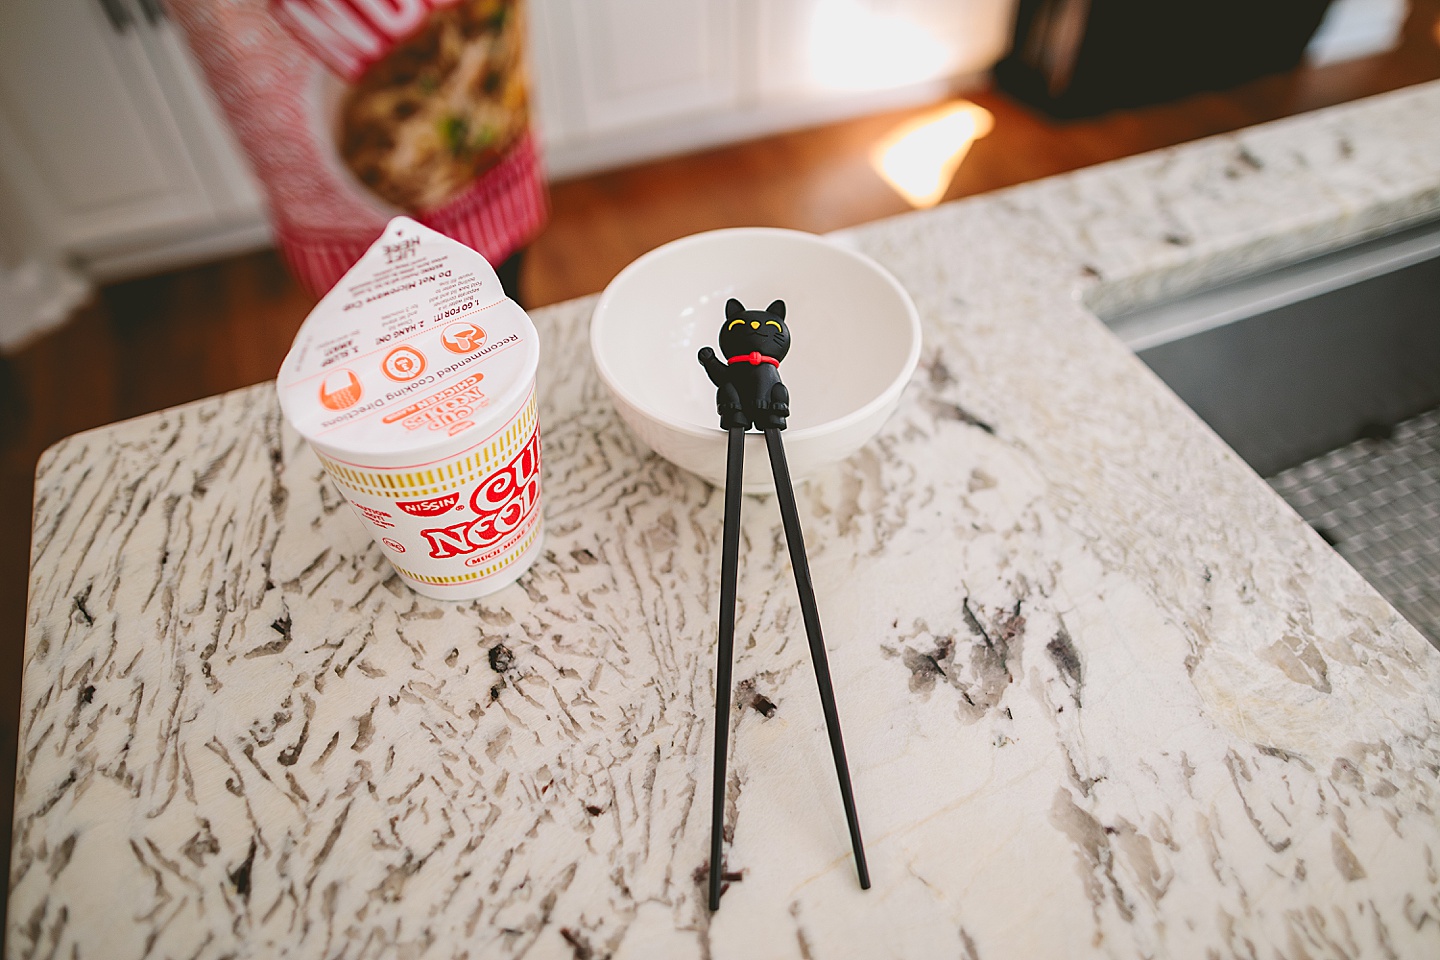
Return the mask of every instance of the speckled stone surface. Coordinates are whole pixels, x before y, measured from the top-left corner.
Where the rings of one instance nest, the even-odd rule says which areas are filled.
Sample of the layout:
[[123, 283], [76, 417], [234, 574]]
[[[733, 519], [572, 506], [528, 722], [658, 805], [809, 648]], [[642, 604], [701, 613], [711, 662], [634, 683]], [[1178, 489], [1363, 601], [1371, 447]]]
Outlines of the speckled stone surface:
[[536, 312], [547, 350], [542, 365], [547, 552], [519, 584], [474, 604], [426, 601], [401, 585], [261, 386], [67, 439], [43, 459], [38, 478], [7, 947], [12, 957], [868, 958], [872, 957], [1440, 957], [1440, 656], [1117, 342], [1091, 314], [1440, 214], [1440, 86], [1432, 85], [863, 227], [842, 236], [888, 266], [914, 295], [925, 323], [926, 355], [899, 411], [872, 445], [798, 494], [875, 886], [857, 889], [779, 520], [772, 501], [750, 500], [744, 519], [726, 864], [739, 875], [713, 917], [704, 904], [721, 500], [714, 489], [645, 452], [618, 421], [586, 360], [587, 300]]

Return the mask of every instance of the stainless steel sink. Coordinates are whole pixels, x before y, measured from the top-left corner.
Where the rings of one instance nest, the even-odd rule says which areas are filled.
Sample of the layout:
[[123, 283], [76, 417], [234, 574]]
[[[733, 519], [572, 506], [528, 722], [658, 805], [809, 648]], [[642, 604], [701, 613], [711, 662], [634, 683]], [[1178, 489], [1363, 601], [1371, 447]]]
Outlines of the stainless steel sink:
[[1440, 648], [1440, 314], [1440, 222], [1436, 222], [1213, 290], [1107, 318], [1106, 323], [1198, 414]]
[[1440, 404], [1440, 222], [1191, 296], [1107, 319], [1114, 331], [1258, 472], [1268, 476]]

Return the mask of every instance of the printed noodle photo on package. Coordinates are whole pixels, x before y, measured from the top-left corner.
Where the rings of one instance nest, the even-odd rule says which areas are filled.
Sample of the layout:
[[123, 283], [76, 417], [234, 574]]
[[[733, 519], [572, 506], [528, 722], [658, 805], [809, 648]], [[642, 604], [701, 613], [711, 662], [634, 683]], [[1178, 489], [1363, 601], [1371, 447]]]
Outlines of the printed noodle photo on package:
[[540, 158], [530, 127], [524, 4], [519, 0], [170, 0], [170, 7], [266, 193], [278, 247], [303, 284], [315, 295], [329, 289], [372, 243], [392, 216], [403, 213], [474, 248], [493, 264], [502, 263], [537, 235], [548, 213]]

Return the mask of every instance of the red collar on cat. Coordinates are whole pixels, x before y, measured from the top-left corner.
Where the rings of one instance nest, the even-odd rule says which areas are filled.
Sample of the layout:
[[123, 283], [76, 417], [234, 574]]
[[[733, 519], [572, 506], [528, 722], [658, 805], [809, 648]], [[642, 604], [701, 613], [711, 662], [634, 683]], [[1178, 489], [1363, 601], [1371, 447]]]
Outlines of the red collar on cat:
[[727, 362], [732, 365], [738, 363], [748, 363], [757, 366], [763, 363], [768, 363], [778, 368], [780, 361], [774, 358], [762, 355], [758, 351], [727, 358]]

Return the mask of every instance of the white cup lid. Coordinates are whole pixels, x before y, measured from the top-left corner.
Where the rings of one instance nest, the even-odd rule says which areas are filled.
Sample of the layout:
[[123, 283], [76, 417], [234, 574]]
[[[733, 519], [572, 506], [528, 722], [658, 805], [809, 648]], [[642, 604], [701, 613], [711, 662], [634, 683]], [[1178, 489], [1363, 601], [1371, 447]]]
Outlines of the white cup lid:
[[396, 217], [364, 255], [314, 309], [301, 328], [276, 380], [283, 414], [302, 436], [331, 456], [379, 466], [404, 466], [465, 450], [507, 421], [529, 395], [539, 358], [538, 336], [525, 311], [505, 296], [493, 267], [477, 252], [406, 217]]

